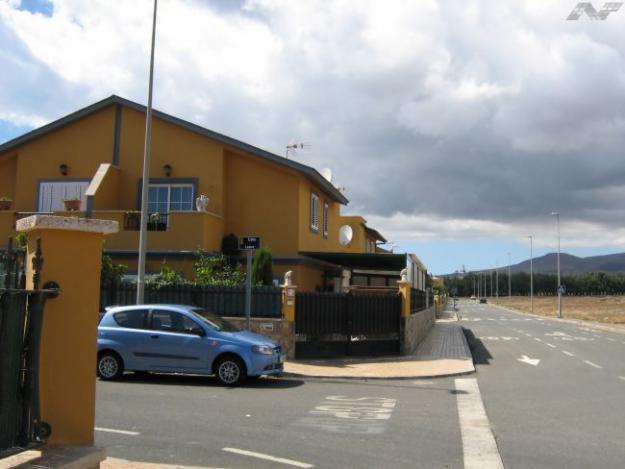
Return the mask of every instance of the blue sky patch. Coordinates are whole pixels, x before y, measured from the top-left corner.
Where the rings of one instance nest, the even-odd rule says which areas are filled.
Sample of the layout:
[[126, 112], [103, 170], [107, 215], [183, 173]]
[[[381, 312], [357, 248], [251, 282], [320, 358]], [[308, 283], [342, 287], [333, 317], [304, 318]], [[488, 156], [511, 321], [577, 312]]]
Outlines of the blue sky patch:
[[32, 13], [39, 13], [49, 17], [53, 14], [54, 10], [54, 6], [51, 0], [22, 0], [20, 4], [19, 9], [28, 11]]
[[0, 144], [4, 143], [29, 131], [33, 128], [26, 126], [17, 126], [5, 120], [0, 120]]

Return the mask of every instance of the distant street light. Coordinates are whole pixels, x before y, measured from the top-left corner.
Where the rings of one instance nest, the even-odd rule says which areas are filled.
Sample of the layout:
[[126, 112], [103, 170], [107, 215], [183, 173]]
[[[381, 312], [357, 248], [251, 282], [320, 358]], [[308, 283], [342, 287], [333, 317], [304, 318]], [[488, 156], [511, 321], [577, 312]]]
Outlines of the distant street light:
[[558, 240], [557, 263], [557, 282], [558, 304], [558, 310], [557, 317], [562, 319], [562, 291], [561, 280], [560, 257], [560, 230], [559, 213], [553, 211], [551, 215], [556, 217], [557, 229]]
[[530, 312], [533, 313], [533, 239], [532, 235], [529, 235], [528, 237], [530, 241]]
[[508, 257], [508, 296], [510, 300], [511, 298], [511, 254], [510, 252], [507, 253]]

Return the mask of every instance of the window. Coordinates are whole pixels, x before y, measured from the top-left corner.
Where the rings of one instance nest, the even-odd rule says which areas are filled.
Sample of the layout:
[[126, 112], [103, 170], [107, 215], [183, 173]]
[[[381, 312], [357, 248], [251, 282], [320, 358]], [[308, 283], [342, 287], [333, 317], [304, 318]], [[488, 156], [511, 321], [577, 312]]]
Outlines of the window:
[[200, 328], [199, 325], [192, 320], [182, 314], [172, 311], [154, 310], [152, 314], [152, 329], [167, 332], [189, 333]]
[[311, 192], [311, 198], [310, 205], [311, 203], [310, 212], [310, 225], [311, 229], [315, 231], [319, 231], [319, 215], [318, 211], [319, 207], [319, 198], [317, 194]]
[[117, 324], [121, 327], [129, 328], [134, 329], [141, 329], [145, 328], [147, 314], [147, 310], [132, 310], [128, 311], [124, 311], [116, 313], [113, 316]]
[[323, 207], [323, 235], [326, 239], [328, 236], [328, 216], [329, 206], [327, 202], [324, 202]]
[[148, 196], [148, 211], [151, 213], [166, 213], [170, 211], [189, 211], [193, 210], [194, 202], [194, 190], [192, 184], [150, 184]]

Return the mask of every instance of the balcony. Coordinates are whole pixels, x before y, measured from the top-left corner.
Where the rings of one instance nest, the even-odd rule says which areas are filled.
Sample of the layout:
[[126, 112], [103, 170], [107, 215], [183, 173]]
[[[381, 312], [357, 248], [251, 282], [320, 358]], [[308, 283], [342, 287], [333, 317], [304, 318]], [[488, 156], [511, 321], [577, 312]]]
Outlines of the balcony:
[[[181, 211], [152, 216], [148, 224], [148, 250], [175, 250], [192, 251], [200, 248], [210, 251], [219, 251], [224, 233], [224, 224], [222, 216], [209, 212]], [[97, 210], [92, 213], [93, 219], [116, 220], [119, 224], [120, 232], [106, 237], [106, 248], [114, 250], [126, 250], [131, 251], [138, 250], [139, 239], [140, 211], [106, 210]], [[37, 212], [0, 211], [0, 246], [5, 244], [8, 236], [15, 236], [15, 223], [17, 219], [36, 214]], [[54, 215], [63, 216], [84, 217], [86, 212], [77, 212], [55, 212]]]

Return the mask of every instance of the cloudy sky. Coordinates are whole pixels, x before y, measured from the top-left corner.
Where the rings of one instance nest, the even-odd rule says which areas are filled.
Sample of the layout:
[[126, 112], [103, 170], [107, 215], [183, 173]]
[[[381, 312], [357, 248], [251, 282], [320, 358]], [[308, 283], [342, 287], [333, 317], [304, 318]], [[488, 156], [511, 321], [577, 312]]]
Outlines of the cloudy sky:
[[[536, 256], [557, 249], [554, 210], [561, 213], [562, 250], [573, 254], [588, 255], [625, 251], [625, 7], [602, 20], [565, 21], [577, 1], [369, 0], [160, 0], [158, 15], [154, 107], [281, 155], [290, 141], [310, 144], [292, 157], [317, 168], [331, 167], [335, 184], [344, 187], [350, 203], [342, 212], [360, 214], [396, 244], [394, 250], [416, 252], [435, 273], [506, 265], [509, 251], [513, 264], [530, 256], [527, 235], [533, 235]], [[4, 141], [112, 94], [146, 103], [152, 0], [0, 0], [0, 141]], [[604, 1], [593, 2], [599, 10]]]

